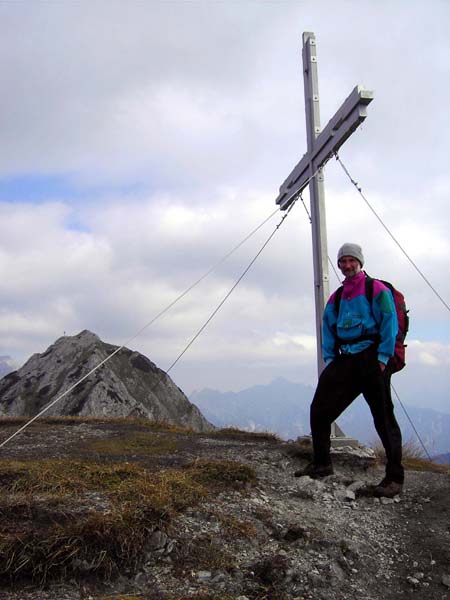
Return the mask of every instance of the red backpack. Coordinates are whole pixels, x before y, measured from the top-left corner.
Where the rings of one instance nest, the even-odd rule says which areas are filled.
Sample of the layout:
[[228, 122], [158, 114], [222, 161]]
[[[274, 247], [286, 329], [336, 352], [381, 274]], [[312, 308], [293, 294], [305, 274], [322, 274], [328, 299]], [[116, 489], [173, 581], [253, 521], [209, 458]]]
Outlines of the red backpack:
[[[404, 342], [409, 328], [409, 318], [404, 295], [389, 282], [384, 280], [377, 279], [391, 291], [394, 301], [398, 322], [398, 329], [395, 343], [394, 354], [389, 360], [388, 364], [392, 373], [398, 372], [405, 367], [405, 350], [406, 346]], [[365, 288], [366, 297], [372, 307], [373, 295], [374, 279], [366, 273]], [[343, 287], [341, 286], [336, 292], [334, 303], [337, 316], [339, 313], [340, 303], [342, 295]], [[370, 339], [367, 335], [364, 339]]]

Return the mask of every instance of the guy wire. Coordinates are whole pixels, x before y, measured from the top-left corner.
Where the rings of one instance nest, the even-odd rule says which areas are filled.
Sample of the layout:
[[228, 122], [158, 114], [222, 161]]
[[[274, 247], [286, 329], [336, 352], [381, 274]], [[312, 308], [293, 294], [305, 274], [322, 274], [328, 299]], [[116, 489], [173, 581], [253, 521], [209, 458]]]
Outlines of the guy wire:
[[401, 245], [380, 217], [364, 195], [361, 188], [358, 184], [352, 177], [337, 153], [335, 153], [335, 157], [352, 183], [356, 188], [369, 208], [386, 231], [404, 255], [441, 302], [446, 307], [449, 312], [450, 310], [450, 306], [442, 297], [431, 283], [402, 246]]
[[391, 382], [391, 387], [404, 412], [420, 443], [428, 459], [432, 462], [432, 459], [424, 443], [407, 411], [398, 394], [395, 388]]
[[250, 269], [278, 230], [290, 212], [298, 198], [298, 195], [292, 202], [280, 221], [257, 253], [244, 270], [237, 280], [205, 322], [189, 342], [184, 349], [168, 368], [166, 374], [170, 371], [186, 352], [211, 321]]
[[[60, 400], [112, 358], [179, 301], [221, 264], [226, 260], [279, 211], [278, 207], [259, 225], [254, 229], [238, 244], [212, 267], [208, 271], [161, 311], [152, 319], [142, 327], [137, 332], [81, 378], [61, 394], [42, 409], [38, 414], [33, 417], [4, 441], [0, 443], [0, 449], [36, 420], [44, 414]], [[156, 383], [153, 387], [151, 391], [155, 389], [163, 379], [164, 375], [168, 373], [182, 357], [215, 315], [240, 282], [267, 245], [270, 241], [285, 219], [301, 194], [301, 191], [294, 199], [279, 223], [254, 258], [249, 264], [240, 277], [202, 327]], [[310, 179], [315, 176], [315, 172]]]
[[[367, 205], [372, 212], [402, 252], [431, 289], [448, 310], [450, 310], [450, 308], [440, 295], [428, 280], [422, 272], [406, 252], [370, 204], [364, 195], [360, 186], [352, 177], [337, 153], [335, 153], [335, 157], [352, 183], [356, 188]], [[428, 459], [432, 462], [432, 459], [410, 416], [397, 391], [391, 381], [391, 387], [405, 414], [423, 449]], [[333, 268], [338, 279], [339, 278], [333, 264]], [[330, 264], [332, 264], [330, 258], [328, 257]]]

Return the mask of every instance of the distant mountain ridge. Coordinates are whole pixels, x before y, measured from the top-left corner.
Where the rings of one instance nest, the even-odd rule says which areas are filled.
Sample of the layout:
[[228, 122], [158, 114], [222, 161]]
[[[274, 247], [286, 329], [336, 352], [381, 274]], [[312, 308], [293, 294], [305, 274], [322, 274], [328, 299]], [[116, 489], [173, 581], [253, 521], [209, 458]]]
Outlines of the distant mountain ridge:
[[[221, 427], [233, 425], [251, 431], [267, 430], [276, 433], [285, 439], [294, 439], [300, 435], [309, 434], [309, 407], [315, 391], [313, 387], [299, 383], [294, 383], [282, 378], [278, 378], [267, 385], [257, 385], [238, 392], [224, 392], [208, 389], [194, 392], [190, 398], [200, 409], [208, 420]], [[432, 409], [406, 406], [409, 415], [430, 454], [435, 455], [450, 452], [450, 414], [438, 412]], [[344, 414], [339, 418], [338, 423], [347, 435], [354, 437], [363, 443], [371, 445], [378, 440], [369, 409], [363, 398], [358, 398]], [[419, 441], [401, 406], [394, 400], [396, 413], [405, 441], [410, 440], [414, 443]]]
[[[142, 354], [123, 347], [119, 352], [77, 386], [50, 409], [46, 415], [68, 415], [117, 417], [124, 416], [141, 417], [156, 421], [165, 421], [199, 431], [208, 431], [214, 428], [176, 385], [168, 375]], [[60, 338], [43, 353], [33, 355], [19, 370], [9, 373], [0, 380], [0, 416], [34, 416], [115, 351], [118, 347], [104, 342], [92, 332], [85, 330], [75, 336], [65, 336]]]
[[450, 464], [450, 452], [444, 454], [442, 454], [432, 457], [434, 462], [438, 463], [439, 464]]
[[271, 431], [287, 439], [306, 433], [309, 426], [309, 407], [314, 391], [311, 386], [289, 382], [281, 377], [266, 385], [257, 385], [238, 392], [222, 392], [211, 389], [206, 389], [193, 393], [190, 398], [202, 411], [206, 418], [218, 426], [223, 427], [231, 425], [241, 427], [249, 431], [259, 431], [266, 430]]

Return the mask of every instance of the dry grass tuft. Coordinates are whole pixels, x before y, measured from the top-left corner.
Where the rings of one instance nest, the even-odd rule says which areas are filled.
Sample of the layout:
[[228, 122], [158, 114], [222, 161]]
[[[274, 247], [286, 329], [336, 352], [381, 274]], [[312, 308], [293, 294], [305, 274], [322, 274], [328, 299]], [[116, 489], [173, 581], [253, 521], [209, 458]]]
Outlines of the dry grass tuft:
[[267, 431], [259, 432], [251, 432], [232, 427], [225, 428], [219, 429], [207, 435], [211, 437], [226, 437], [238, 439], [246, 439], [258, 441], [279, 442], [280, 438], [275, 434]]
[[239, 537], [243, 537], [248, 539], [252, 539], [257, 535], [257, 531], [255, 526], [249, 521], [245, 521], [232, 516], [227, 515], [223, 514], [217, 514], [216, 516], [221, 523], [227, 534], [230, 538], [235, 538], [237, 534]]
[[[227, 461], [198, 461], [183, 469], [169, 469], [153, 473], [138, 464], [123, 463], [107, 464], [78, 460], [13, 461], [4, 459], [0, 464], [0, 513], [2, 517], [0, 532], [0, 578], [4, 581], [30, 580], [41, 585], [51, 578], [81, 578], [94, 575], [107, 580], [118, 573], [133, 572], [145, 557], [147, 541], [154, 530], [168, 528], [173, 517], [202, 500], [219, 488], [233, 487], [255, 480], [254, 472], [247, 466]], [[216, 562], [229, 564], [229, 558], [217, 555]]]
[[230, 553], [225, 550], [222, 543], [218, 539], [207, 534], [204, 534], [193, 539], [187, 540], [177, 548], [175, 553], [176, 559], [176, 569], [180, 575], [185, 575], [189, 573], [193, 570], [215, 570], [230, 571], [234, 569], [236, 565], [234, 558]]
[[[428, 471], [447, 474], [450, 474], [450, 467], [443, 465], [437, 464], [425, 457], [425, 452], [419, 444], [411, 440], [409, 440], [402, 445], [402, 462], [405, 468], [406, 469], [418, 471]], [[385, 464], [386, 459], [384, 449], [381, 443], [377, 441], [373, 447], [375, 453], [376, 459], [379, 464]]]
[[253, 468], [244, 464], [231, 461], [221, 460], [207, 460], [197, 459], [188, 466], [194, 480], [203, 485], [218, 487], [241, 486], [244, 484], [253, 484], [256, 480], [256, 474]]
[[104, 493], [114, 489], [126, 479], [136, 479], [141, 470], [137, 465], [127, 463], [115, 464], [100, 464], [78, 460], [48, 459], [37, 461], [18, 461], [8, 460], [0, 461], [0, 482], [3, 491], [22, 493], [26, 495], [47, 493], [58, 496], [76, 495], [87, 491], [101, 489]]

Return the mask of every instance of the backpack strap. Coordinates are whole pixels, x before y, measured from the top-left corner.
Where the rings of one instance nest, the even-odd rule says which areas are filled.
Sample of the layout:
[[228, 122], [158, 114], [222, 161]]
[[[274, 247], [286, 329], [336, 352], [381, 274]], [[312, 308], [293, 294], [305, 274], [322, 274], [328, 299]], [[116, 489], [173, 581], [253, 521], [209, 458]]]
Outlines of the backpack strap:
[[374, 278], [373, 278], [364, 271], [365, 275], [366, 275], [365, 284], [365, 294], [371, 308], [372, 310], [372, 305], [374, 293]]
[[339, 315], [339, 311], [342, 297], [343, 290], [343, 286], [341, 285], [336, 291], [334, 301], [334, 305], [336, 313], [336, 317], [340, 316]]

